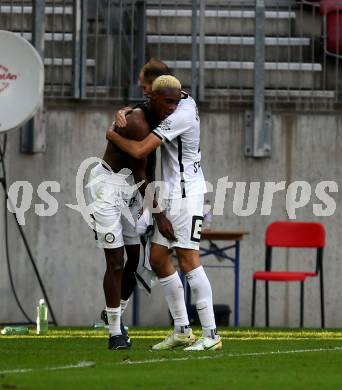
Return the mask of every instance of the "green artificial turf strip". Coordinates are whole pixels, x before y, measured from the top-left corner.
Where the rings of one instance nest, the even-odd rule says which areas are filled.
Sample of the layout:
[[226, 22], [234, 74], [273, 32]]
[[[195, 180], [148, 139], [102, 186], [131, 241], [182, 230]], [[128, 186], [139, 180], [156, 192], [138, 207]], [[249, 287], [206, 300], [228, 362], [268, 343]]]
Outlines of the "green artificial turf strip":
[[[249, 387], [253, 389], [327, 389], [340, 388], [342, 380], [342, 332], [338, 330], [329, 331], [301, 330], [228, 329], [220, 332], [224, 345], [221, 351], [210, 351], [198, 353], [187, 353], [181, 350], [169, 351], [150, 351], [148, 347], [167, 335], [167, 329], [150, 329], [137, 328], [129, 330], [134, 345], [130, 351], [107, 351], [107, 332], [83, 328], [58, 328], [49, 330], [48, 336], [35, 336], [33, 331], [27, 336], [0, 336], [0, 388], [37, 389], [146, 389], [152, 386], [158, 389], [245, 389]], [[88, 362], [92, 367], [68, 369], [64, 366], [74, 365], [80, 362]], [[3, 373], [5, 370], [33, 369], [29, 372], [17, 373]], [[316, 350], [310, 352], [303, 350]]]

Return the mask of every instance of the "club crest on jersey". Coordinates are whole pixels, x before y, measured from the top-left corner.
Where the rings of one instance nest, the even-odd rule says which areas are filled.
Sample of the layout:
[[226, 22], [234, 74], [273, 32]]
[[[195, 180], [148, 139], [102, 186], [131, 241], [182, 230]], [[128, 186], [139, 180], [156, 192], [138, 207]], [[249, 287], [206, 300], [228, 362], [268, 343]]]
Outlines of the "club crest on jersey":
[[105, 241], [110, 244], [114, 242], [115, 238], [114, 234], [110, 233], [106, 233], [104, 239], [105, 237]]

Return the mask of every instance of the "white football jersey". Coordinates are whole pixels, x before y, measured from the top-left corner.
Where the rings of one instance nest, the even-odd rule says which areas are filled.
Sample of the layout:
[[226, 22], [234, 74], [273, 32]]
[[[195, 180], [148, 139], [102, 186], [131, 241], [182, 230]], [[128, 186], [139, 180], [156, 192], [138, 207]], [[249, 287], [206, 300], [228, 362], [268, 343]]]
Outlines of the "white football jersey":
[[175, 112], [162, 121], [158, 127], [152, 131], [157, 136], [163, 141], [161, 148], [162, 180], [168, 185], [168, 193], [164, 197], [169, 199], [184, 198], [188, 196], [202, 194], [206, 192], [206, 187], [203, 173], [201, 167], [200, 136], [200, 122], [197, 107], [195, 101], [190, 96], [181, 99]]

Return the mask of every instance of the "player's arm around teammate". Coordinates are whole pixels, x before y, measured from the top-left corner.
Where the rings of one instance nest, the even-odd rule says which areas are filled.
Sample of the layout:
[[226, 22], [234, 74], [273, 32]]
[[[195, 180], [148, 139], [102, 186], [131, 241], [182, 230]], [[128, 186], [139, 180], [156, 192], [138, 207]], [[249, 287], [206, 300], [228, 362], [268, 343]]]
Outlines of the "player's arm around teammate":
[[[162, 237], [155, 235], [152, 240], [153, 244], [151, 252], [151, 264], [164, 288], [165, 296], [175, 324], [175, 330], [171, 335], [152, 349], [169, 349], [181, 345], [185, 346], [193, 343], [194, 339], [189, 324], [185, 306], [183, 289], [178, 275], [173, 268], [153, 255], [162, 247], [175, 247], [180, 267], [186, 274], [196, 305], [203, 331], [203, 336], [193, 345], [186, 349], [190, 351], [195, 350], [220, 349], [222, 345], [221, 339], [216, 333], [216, 327], [213, 309], [212, 294], [210, 283], [199, 260], [199, 249], [200, 233], [203, 216], [203, 195], [205, 191], [204, 177], [200, 165], [200, 149], [199, 145], [200, 135], [199, 120], [195, 103], [191, 98], [186, 98], [181, 110], [177, 111], [166, 120], [142, 141], [136, 142], [126, 140], [113, 132], [107, 132], [107, 138], [113, 141], [118, 147], [136, 158], [145, 156], [164, 142], [162, 154], [164, 180], [172, 184], [173, 189], [168, 197], [168, 205], [178, 206], [178, 215], [173, 215], [171, 211], [167, 214], [173, 224], [178, 242], [174, 243], [165, 241]], [[175, 110], [174, 102], [170, 89], [177, 89], [180, 93], [180, 87], [175, 87], [176, 81], [169, 77], [155, 79], [151, 99], [151, 104], [164, 119]]]

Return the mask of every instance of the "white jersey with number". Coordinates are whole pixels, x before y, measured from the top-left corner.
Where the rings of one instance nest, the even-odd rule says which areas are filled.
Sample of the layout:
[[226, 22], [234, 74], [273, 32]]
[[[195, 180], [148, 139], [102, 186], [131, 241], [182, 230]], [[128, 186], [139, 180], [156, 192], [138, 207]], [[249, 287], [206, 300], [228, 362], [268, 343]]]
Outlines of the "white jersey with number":
[[193, 195], [204, 194], [206, 191], [206, 187], [203, 173], [201, 167], [200, 136], [200, 122], [197, 107], [195, 101], [190, 96], [181, 99], [175, 112], [165, 119], [153, 132], [157, 136], [164, 142], [161, 146], [162, 180], [167, 184], [168, 192], [163, 197], [171, 199], [184, 198]]

